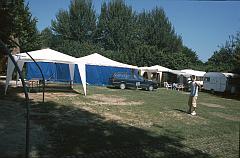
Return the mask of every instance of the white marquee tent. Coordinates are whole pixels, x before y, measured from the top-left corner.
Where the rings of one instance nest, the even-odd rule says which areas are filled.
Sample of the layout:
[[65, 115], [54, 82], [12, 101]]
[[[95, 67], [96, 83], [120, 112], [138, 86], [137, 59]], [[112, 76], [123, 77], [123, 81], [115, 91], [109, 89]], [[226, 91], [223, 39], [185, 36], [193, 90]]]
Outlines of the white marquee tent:
[[[139, 67], [118, 62], [105, 57], [97, 53], [96, 53], [86, 56], [80, 58], [76, 58], [56, 51], [48, 48], [49, 49], [45, 49], [28, 52], [36, 62], [47, 62], [58, 63], [69, 64], [70, 76], [71, 80], [75, 79], [74, 78], [74, 72], [75, 64], [79, 65], [78, 66], [79, 72], [81, 79], [84, 91], [85, 96], [86, 94], [86, 65], [90, 65], [101, 66], [109, 67], [113, 68], [111, 70], [119, 68], [139, 69], [137, 68]], [[33, 62], [29, 56], [25, 53], [19, 53], [14, 56], [15, 60], [19, 67], [21, 71], [25, 62]], [[12, 75], [15, 67], [11, 60], [9, 58], [8, 61], [7, 74], [6, 81], [5, 94], [6, 94], [9, 83], [12, 78]]]
[[88, 55], [77, 59], [77, 61], [83, 65], [85, 65], [85, 74], [88, 84], [97, 85], [108, 85], [109, 83], [109, 79], [112, 75], [113, 73], [120, 72], [131, 72], [137, 69], [138, 69], [138, 67], [122, 63], [112, 60], [97, 53], [93, 53], [95, 54]]
[[[51, 49], [41, 49], [43, 50], [39, 50], [28, 52], [36, 62], [47, 62], [60, 63], [69, 64], [70, 76], [71, 80], [73, 80], [74, 76], [74, 68], [76, 63], [78, 65], [79, 73], [81, 77], [81, 78], [85, 96], [86, 94], [86, 78], [85, 73], [86, 75], [85, 68], [85, 64], [80, 61], [75, 60], [77, 59], [77, 58], [61, 53]], [[14, 55], [15, 60], [17, 63], [20, 69], [21, 71], [25, 62], [33, 62], [29, 56], [25, 53], [21, 53]], [[8, 61], [7, 72], [6, 82], [5, 93], [6, 94], [10, 80], [12, 79], [12, 76], [15, 66], [9, 57]]]

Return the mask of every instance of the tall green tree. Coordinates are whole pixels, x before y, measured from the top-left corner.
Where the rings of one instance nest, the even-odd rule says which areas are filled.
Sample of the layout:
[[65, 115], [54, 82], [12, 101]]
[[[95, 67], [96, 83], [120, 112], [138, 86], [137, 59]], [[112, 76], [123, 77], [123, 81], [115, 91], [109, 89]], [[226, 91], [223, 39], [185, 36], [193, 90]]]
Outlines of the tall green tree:
[[129, 6], [122, 0], [115, 0], [102, 3], [100, 15], [97, 20], [91, 1], [81, 0], [72, 0], [68, 10], [60, 10], [56, 17], [56, 20], [52, 22], [53, 37], [52, 48], [65, 52], [77, 57], [89, 54], [95, 52], [99, 52], [106, 56], [110, 57], [115, 60], [122, 62], [139, 66], [150, 66], [158, 64], [172, 68], [186, 68], [193, 67], [198, 63], [202, 64], [199, 60], [195, 52], [183, 46], [181, 36], [177, 35], [173, 27], [162, 8], [156, 8], [151, 11], [144, 11], [141, 13], [137, 13], [132, 10], [131, 6]]
[[[96, 28], [96, 16], [95, 12], [93, 8], [92, 1], [88, 0], [72, 0], [68, 10], [60, 10], [57, 15], [56, 20], [52, 21], [53, 38], [52, 47], [56, 49], [57, 50], [62, 51], [71, 55], [78, 57], [92, 53], [95, 49], [96, 46], [93, 43], [93, 38]], [[81, 50], [86, 49], [86, 52]]]
[[13, 1], [9, 0], [5, 0], [5, 5], [1, 5], [0, 8], [0, 29], [2, 34], [1, 39], [2, 39], [6, 42], [9, 43], [9, 38], [16, 39], [18, 39], [19, 43], [23, 50], [30, 51], [28, 50], [33, 50], [39, 48], [38, 40], [39, 36], [38, 31], [36, 27], [37, 20], [35, 17], [33, 18], [29, 8], [28, 4], [26, 5], [24, 4], [24, 0], [17, 0]]
[[52, 30], [49, 28], [45, 28], [40, 34], [41, 48], [51, 48], [53, 45], [54, 39]]
[[134, 18], [134, 14], [131, 7], [127, 6], [122, 0], [114, 0], [116, 1], [111, 1], [108, 3], [103, 2], [101, 9], [101, 13], [98, 20], [97, 30], [96, 34], [96, 38], [102, 45], [106, 50], [113, 50], [118, 51], [128, 49], [133, 43], [135, 36], [134, 28], [135, 24]]
[[60, 37], [58, 38], [75, 39], [72, 36], [71, 29], [70, 16], [68, 11], [66, 10], [59, 10], [59, 11], [56, 16], [56, 20], [53, 20], [52, 23], [51, 28], [56, 36]]
[[229, 72], [233, 72], [240, 73], [240, 32], [237, 32], [235, 36], [230, 36], [228, 41], [226, 41], [225, 45], [222, 45], [219, 50], [214, 52], [214, 53], [208, 60], [206, 64], [207, 68], [206, 67], [207, 71], [214, 71]]
[[232, 70], [233, 68], [233, 54], [230, 52], [227, 51], [229, 50], [223, 47], [218, 51], [215, 51], [213, 55], [209, 58], [207, 63], [209, 66], [207, 70], [209, 71], [213, 71], [228, 72]]
[[156, 8], [149, 12], [145, 11], [138, 16], [138, 23], [140, 27], [141, 32], [138, 34], [141, 34], [141, 37], [144, 43], [149, 44], [147, 45], [157, 46], [158, 49], [164, 51], [168, 53], [175, 53], [180, 51], [182, 47], [182, 42], [181, 37], [176, 34], [174, 29], [172, 25], [165, 14], [164, 10], [161, 8]]
[[60, 10], [56, 17], [56, 20], [52, 21], [52, 28], [55, 34], [60, 36], [65, 39], [69, 39], [82, 42], [87, 40], [91, 40], [92, 37], [96, 27], [96, 17], [95, 12], [93, 8], [92, 1], [88, 0], [72, 0], [68, 11], [66, 10]]
[[234, 58], [233, 56], [234, 60], [233, 58], [234, 62], [233, 60], [234, 64], [234, 67], [233, 72], [239, 73], [240, 75], [240, 31], [239, 31], [234, 38]]
[[[5, 42], [11, 48], [13, 48], [17, 46], [10, 40], [13, 40], [19, 44], [22, 50], [19, 51], [29, 51], [33, 50], [38, 49], [40, 48], [39, 39], [39, 33], [36, 27], [37, 20], [34, 16], [33, 18], [28, 5], [29, 4], [25, 5], [23, 0], [4, 0], [6, 1], [1, 1], [0, 6], [0, 36], [1, 40]], [[1, 68], [4, 69], [6, 68]]]

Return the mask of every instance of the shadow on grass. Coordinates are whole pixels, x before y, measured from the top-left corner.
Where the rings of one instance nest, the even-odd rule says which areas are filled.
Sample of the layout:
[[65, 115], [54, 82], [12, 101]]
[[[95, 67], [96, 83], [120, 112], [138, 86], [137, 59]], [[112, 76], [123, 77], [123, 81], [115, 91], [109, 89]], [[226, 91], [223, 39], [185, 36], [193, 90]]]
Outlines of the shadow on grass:
[[34, 122], [44, 128], [48, 134], [47, 142], [34, 147], [38, 152], [40, 157], [48, 156], [53, 157], [65, 157], [69, 156], [82, 157], [96, 157], [100, 158], [115, 157], [137, 158], [146, 157], [212, 157], [196, 149], [187, 147], [181, 143], [184, 139], [176, 134], [174, 131], [168, 131], [169, 135], [160, 135], [154, 136], [155, 134], [145, 130], [131, 126], [114, 122], [116, 121], [109, 120], [101, 116], [84, 110], [69, 106], [60, 105], [53, 102], [49, 102], [44, 104], [37, 104], [31, 107], [33, 111], [41, 114], [31, 118]]
[[14, 92], [12, 88], [8, 93], [11, 95], [4, 95], [4, 90], [5, 86], [6, 85], [1, 82], [0, 83], [0, 157], [6, 158], [19, 157], [24, 157], [25, 145], [25, 114], [24, 99], [17, 96], [18, 93], [23, 93], [23, 90], [18, 88], [14, 89]]
[[[45, 92], [60, 92], [73, 93], [80, 94], [82, 93], [78, 92], [72, 88], [69, 84], [65, 84], [61, 83], [62, 84], [51, 83], [47, 83], [45, 86]], [[39, 88], [35, 88], [35, 93], [36, 91], [37, 89], [38, 91], [36, 92], [42, 92], [42, 86]]]
[[214, 92], [214, 93], [210, 91], [202, 91], [209, 94], [213, 96], [216, 96], [222, 98], [228, 99], [239, 100], [240, 102], [240, 91], [238, 94], [234, 94], [219, 92]]
[[181, 112], [186, 114], [190, 114], [185, 110], [177, 109], [173, 109], [173, 110]]
[[[168, 135], [159, 135], [146, 130], [113, 121], [105, 118], [97, 114], [69, 105], [61, 105], [54, 102], [47, 102], [45, 103], [37, 103], [31, 104], [31, 152], [33, 156], [42, 158], [43, 157], [63, 157], [86, 158], [141, 158], [174, 157], [211, 157], [209, 154], [203, 153], [199, 150], [185, 145], [181, 143], [184, 139], [175, 131], [167, 131]], [[0, 144], [10, 144], [12, 140], [5, 139], [4, 142], [0, 142]], [[2, 126], [7, 126], [9, 120], [1, 121]], [[24, 149], [24, 143], [14, 142], [21, 145], [20, 149]], [[16, 94], [12, 92], [11, 96], [14, 100], [14, 94], [17, 100], [18, 99]], [[16, 125], [21, 124], [18, 120], [14, 120]], [[6, 150], [14, 153], [14, 148]], [[23, 139], [16, 139], [16, 141], [26, 141]], [[19, 107], [24, 111], [24, 105]], [[20, 131], [16, 130], [11, 132], [17, 133]], [[157, 128], [164, 130], [161, 126]], [[15, 157], [21, 157], [21, 154]], [[15, 115], [13, 112], [11, 115]], [[37, 138], [40, 141], [36, 141]]]

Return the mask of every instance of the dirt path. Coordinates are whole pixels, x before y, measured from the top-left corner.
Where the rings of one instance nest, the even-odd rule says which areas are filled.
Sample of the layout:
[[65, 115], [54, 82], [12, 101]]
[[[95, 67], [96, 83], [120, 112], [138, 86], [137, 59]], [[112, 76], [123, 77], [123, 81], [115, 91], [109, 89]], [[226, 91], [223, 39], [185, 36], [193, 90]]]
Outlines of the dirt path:
[[91, 95], [86, 97], [95, 100], [91, 102], [94, 102], [92, 103], [103, 105], [140, 105], [144, 103], [143, 101], [127, 101], [127, 99], [125, 98], [113, 95], [106, 95], [108, 96], [101, 94], [94, 94], [96, 95]]
[[203, 105], [208, 107], [217, 108], [225, 108], [225, 106], [217, 104], [209, 103], [201, 102], [198, 104]]
[[217, 116], [224, 119], [232, 121], [240, 121], [240, 117], [239, 116], [235, 116], [222, 113], [218, 112], [211, 112], [212, 115]]

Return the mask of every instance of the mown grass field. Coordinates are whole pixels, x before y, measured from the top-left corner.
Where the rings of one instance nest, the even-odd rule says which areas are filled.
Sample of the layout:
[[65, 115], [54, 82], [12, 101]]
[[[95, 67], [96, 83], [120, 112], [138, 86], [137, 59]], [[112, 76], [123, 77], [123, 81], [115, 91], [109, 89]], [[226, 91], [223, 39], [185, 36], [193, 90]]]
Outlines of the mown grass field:
[[[82, 93], [81, 87], [75, 87], [75, 91], [60, 92], [56, 91], [46, 92], [46, 102], [41, 104], [41, 93], [31, 93], [29, 98], [33, 99], [31, 105], [31, 157], [62, 157], [66, 156], [79, 157], [152, 157], [229, 157], [235, 158], [239, 157], [239, 146], [240, 100], [229, 99], [202, 92], [199, 93], [198, 101], [197, 116], [191, 116], [186, 113], [187, 109], [188, 94], [186, 92], [161, 89], [151, 92], [139, 90], [123, 90], [104, 87], [100, 87], [88, 86], [88, 94], [86, 97], [76, 92]], [[0, 154], [11, 157], [24, 156], [24, 104], [18, 104], [22, 94], [18, 94], [14, 96], [1, 98], [0, 111], [0, 128], [3, 132], [0, 136], [0, 140], [5, 140], [0, 142]]]

